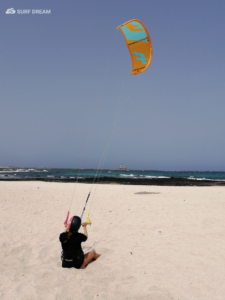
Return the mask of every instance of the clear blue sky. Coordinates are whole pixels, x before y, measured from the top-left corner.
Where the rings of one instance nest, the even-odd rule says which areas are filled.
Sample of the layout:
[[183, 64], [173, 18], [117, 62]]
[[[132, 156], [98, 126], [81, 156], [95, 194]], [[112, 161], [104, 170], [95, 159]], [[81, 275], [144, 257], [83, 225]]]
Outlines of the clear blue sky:
[[[104, 168], [117, 168], [121, 161], [127, 168], [142, 169], [175, 170], [212, 170], [225, 171], [225, 140], [224, 136], [225, 122], [225, 41], [224, 37], [225, 23], [225, 1], [184, 1], [100, 0], [44, 0], [2, 0], [0, 4], [0, 137], [0, 166], [70, 167], [75, 168], [80, 166], [81, 161], [103, 80], [105, 79], [94, 124], [83, 165], [86, 168], [97, 168], [118, 110], [121, 95], [128, 89], [107, 155]], [[151, 64], [147, 71], [139, 75], [131, 77], [131, 63], [130, 56], [121, 32], [115, 28], [121, 24], [133, 18], [143, 21], [148, 30], [153, 44], [153, 56]], [[51, 9], [51, 15], [9, 15], [4, 13], [8, 8], [21, 9]], [[110, 62], [105, 76], [109, 56]]]

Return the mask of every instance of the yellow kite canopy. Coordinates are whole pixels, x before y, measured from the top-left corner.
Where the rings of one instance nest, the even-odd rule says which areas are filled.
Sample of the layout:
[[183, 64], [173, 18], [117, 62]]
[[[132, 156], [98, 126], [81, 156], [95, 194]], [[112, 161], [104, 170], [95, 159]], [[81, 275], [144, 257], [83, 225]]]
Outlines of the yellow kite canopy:
[[132, 62], [132, 72], [131, 76], [134, 75], [138, 74], [145, 71], [148, 67], [150, 64], [152, 57], [152, 46], [150, 37], [148, 32], [146, 28], [142, 22], [138, 20], [134, 19], [123, 24], [118, 27], [122, 32], [126, 41], [126, 43], [130, 53]]

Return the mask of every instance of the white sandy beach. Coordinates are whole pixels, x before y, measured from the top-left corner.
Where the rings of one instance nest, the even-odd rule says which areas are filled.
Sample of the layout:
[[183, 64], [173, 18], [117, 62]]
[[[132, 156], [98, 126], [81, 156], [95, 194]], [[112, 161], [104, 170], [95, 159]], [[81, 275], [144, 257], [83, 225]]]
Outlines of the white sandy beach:
[[[64, 230], [64, 222], [73, 192], [75, 186], [75, 195], [70, 215], [81, 214], [90, 186], [86, 184], [59, 183], [33, 182], [1, 182], [0, 183], [0, 201], [1, 205], [0, 220], [1, 224], [0, 255], [1, 270], [0, 275], [0, 299], [49, 299], [89, 299], [109, 299], [192, 300], [225, 300], [225, 227], [224, 223], [225, 211], [225, 187], [172, 187], [148, 186], [98, 185], [91, 208], [90, 217], [93, 224], [88, 227], [89, 239], [84, 245], [84, 253], [93, 248], [103, 256], [83, 270], [61, 268], [61, 246], [58, 235]], [[92, 199], [91, 197], [87, 210], [89, 209]]]

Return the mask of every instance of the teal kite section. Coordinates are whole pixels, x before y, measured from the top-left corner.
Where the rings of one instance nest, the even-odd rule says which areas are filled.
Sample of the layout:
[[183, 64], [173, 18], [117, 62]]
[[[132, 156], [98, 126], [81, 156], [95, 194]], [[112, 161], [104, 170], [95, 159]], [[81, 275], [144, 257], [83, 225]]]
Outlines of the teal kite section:
[[144, 57], [146, 56], [142, 53], [136, 52], [132, 52], [135, 56], [136, 60], [141, 60], [141, 63], [146, 65], [146, 61], [149, 59]]
[[[141, 24], [136, 21], [133, 21], [128, 24], [122, 26], [121, 28], [126, 38], [126, 40], [129, 40], [138, 41], [148, 37], [144, 29]], [[137, 27], [133, 27], [134, 31], [130, 30], [129, 27], [130, 23], [131, 25], [131, 30], [132, 28], [132, 24], [133, 26], [135, 25]], [[142, 31], [137, 31], [134, 29], [142, 29]]]

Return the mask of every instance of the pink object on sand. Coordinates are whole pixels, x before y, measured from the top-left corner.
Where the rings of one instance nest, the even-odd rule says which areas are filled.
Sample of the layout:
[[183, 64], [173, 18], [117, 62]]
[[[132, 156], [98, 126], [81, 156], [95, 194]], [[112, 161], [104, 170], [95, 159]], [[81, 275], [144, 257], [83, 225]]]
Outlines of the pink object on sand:
[[66, 219], [64, 223], [65, 227], [69, 226], [68, 225], [67, 223], [69, 216], [69, 211], [68, 211]]

